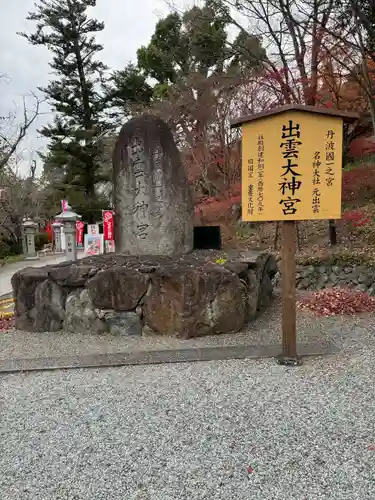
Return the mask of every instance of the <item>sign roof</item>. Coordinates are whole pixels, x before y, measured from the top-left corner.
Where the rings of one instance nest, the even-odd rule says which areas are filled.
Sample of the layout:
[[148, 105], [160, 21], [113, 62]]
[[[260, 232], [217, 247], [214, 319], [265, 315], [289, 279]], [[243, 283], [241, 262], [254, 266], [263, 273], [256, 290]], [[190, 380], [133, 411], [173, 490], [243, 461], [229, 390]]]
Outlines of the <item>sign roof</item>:
[[278, 107], [262, 112], [237, 118], [231, 121], [231, 128], [239, 127], [244, 124], [283, 113], [293, 111], [312, 113], [334, 117], [342, 118], [346, 122], [352, 122], [358, 119], [359, 115], [356, 113], [342, 111], [324, 107], [309, 106], [300, 104], [289, 104]]

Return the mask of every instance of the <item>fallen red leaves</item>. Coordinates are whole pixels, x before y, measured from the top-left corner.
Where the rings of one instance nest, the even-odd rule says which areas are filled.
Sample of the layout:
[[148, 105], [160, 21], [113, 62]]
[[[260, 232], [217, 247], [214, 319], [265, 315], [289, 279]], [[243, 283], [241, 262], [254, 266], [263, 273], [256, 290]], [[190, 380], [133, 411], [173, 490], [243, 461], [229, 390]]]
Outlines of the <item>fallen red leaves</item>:
[[375, 297], [370, 296], [364, 292], [359, 292], [347, 289], [334, 288], [332, 289], [326, 289], [314, 292], [297, 303], [297, 307], [302, 310], [308, 310], [313, 312], [318, 315], [324, 316], [343, 315], [350, 315], [365, 312], [375, 312]]
[[343, 213], [342, 218], [342, 220], [348, 223], [353, 227], [362, 227], [370, 223], [371, 219], [368, 217], [366, 215], [363, 211], [359, 210], [351, 210]]
[[0, 333], [3, 333], [13, 328], [14, 324], [14, 318], [0, 318]]

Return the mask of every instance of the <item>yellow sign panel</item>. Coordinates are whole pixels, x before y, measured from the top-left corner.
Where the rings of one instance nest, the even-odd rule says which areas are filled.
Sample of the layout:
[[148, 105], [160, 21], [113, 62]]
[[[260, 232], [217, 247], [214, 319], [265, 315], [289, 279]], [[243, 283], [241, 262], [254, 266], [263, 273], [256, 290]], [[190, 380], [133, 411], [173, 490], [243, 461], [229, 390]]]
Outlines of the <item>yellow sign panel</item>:
[[305, 112], [289, 111], [242, 124], [242, 220], [247, 221], [270, 221], [291, 220], [336, 219], [341, 218], [341, 193], [343, 122], [342, 117], [312, 114]]

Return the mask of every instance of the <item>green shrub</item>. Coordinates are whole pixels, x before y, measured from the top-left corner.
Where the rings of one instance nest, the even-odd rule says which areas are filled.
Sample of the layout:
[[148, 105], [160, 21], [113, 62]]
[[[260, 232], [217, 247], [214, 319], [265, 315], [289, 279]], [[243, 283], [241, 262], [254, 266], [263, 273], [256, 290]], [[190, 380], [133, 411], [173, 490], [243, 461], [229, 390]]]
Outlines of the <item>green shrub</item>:
[[0, 240], [0, 259], [2, 259], [11, 255], [11, 248], [7, 241], [3, 240]]
[[46, 233], [37, 233], [35, 236], [35, 247], [36, 251], [39, 251], [43, 249], [44, 245], [46, 245], [49, 243], [48, 234]]
[[0, 240], [0, 258], [2, 259], [6, 257], [13, 256], [21, 255], [23, 253], [22, 242], [14, 242], [13, 240], [9, 240], [4, 238]]
[[8, 241], [8, 245], [10, 246], [11, 256], [21, 255], [23, 252], [22, 242], [17, 242], [11, 241], [13, 242]]

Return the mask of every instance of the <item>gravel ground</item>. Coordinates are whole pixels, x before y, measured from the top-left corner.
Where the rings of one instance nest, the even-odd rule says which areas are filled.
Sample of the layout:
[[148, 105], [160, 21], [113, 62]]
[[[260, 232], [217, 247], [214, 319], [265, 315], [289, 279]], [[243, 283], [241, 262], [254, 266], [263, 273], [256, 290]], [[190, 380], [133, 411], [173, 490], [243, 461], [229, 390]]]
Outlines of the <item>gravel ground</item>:
[[[140, 500], [208, 499], [237, 500], [319, 499], [340, 500], [375, 498], [375, 410], [372, 392], [375, 381], [374, 345], [356, 354], [350, 351], [336, 356], [307, 360], [302, 367], [291, 369], [278, 366], [272, 361], [234, 361], [94, 370], [83, 370], [10, 375], [2, 376], [0, 437], [2, 445], [0, 477], [0, 496], [2, 500]], [[246, 473], [249, 465], [255, 470], [250, 474]]]
[[[244, 344], [258, 346], [264, 345], [281, 344], [280, 302], [278, 298], [271, 307], [255, 322], [249, 325], [248, 330], [235, 334], [220, 335], [186, 340], [182, 340], [159, 336], [155, 337], [120, 337], [105, 335], [77, 334], [70, 334], [62, 332], [30, 333], [13, 330], [0, 335], [0, 359], [48, 357], [105, 353], [130, 352], [165, 349], [177, 349], [193, 347], [240, 345]], [[297, 319], [297, 335], [299, 343], [324, 344], [329, 341], [340, 344], [342, 335], [347, 339], [353, 335], [356, 336], [358, 331], [363, 329], [361, 325], [365, 328], [369, 321], [375, 323], [375, 314], [367, 314], [350, 318], [318, 318], [309, 313], [303, 312], [298, 312]]]
[[[372, 393], [375, 382], [375, 315], [347, 318], [336, 317], [320, 319], [305, 313], [299, 314], [298, 329], [300, 341], [333, 341], [342, 348], [339, 354], [320, 358], [307, 358], [301, 367], [288, 369], [275, 364], [274, 360], [220, 361], [199, 363], [2, 375], [0, 381], [0, 500], [7, 500], [249, 500], [373, 500], [375, 496], [375, 407]], [[279, 310], [277, 304], [247, 332], [238, 335], [186, 341], [189, 345], [231, 343], [275, 343], [279, 337]], [[2, 348], [19, 355], [32, 346], [32, 335], [22, 334], [27, 341], [12, 350], [11, 341], [22, 340], [20, 331], [0, 338]], [[37, 337], [35, 352], [51, 352], [47, 343], [54, 344], [54, 351], [64, 347], [65, 335], [48, 334]], [[65, 350], [79, 349], [86, 354], [100, 345], [89, 345], [95, 339], [90, 335], [70, 340]], [[101, 339], [101, 349], [115, 350], [124, 345], [124, 339]], [[164, 341], [163, 348], [171, 348], [182, 341]], [[250, 475], [246, 470], [250, 465], [254, 469]]]

